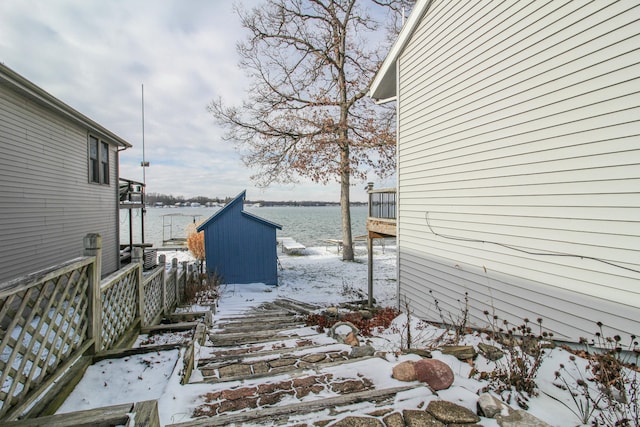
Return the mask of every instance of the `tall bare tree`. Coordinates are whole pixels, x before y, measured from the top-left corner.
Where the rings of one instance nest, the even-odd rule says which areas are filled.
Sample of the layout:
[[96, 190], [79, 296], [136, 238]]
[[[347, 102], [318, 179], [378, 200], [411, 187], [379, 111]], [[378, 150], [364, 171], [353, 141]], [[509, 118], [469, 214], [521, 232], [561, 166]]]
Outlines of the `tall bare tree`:
[[251, 82], [247, 90], [247, 98], [240, 107], [225, 105], [221, 99], [215, 100], [207, 107], [219, 123], [228, 129], [227, 138], [236, 142], [242, 151], [245, 164], [258, 170], [251, 178], [263, 187], [275, 182], [297, 182], [302, 176], [324, 184], [334, 180], [340, 182], [343, 250], [343, 260], [354, 260], [350, 205], [351, 178], [363, 179], [370, 170], [382, 176], [394, 170], [395, 146], [394, 120], [389, 111], [376, 106], [366, 97], [372, 78], [388, 49], [388, 40], [381, 28], [380, 21], [388, 17], [394, 29], [398, 21], [389, 13], [398, 12], [407, 0], [269, 0], [262, 6], [247, 10], [236, 6], [236, 11], [250, 36], [236, 46], [241, 58], [240, 65], [248, 75]]

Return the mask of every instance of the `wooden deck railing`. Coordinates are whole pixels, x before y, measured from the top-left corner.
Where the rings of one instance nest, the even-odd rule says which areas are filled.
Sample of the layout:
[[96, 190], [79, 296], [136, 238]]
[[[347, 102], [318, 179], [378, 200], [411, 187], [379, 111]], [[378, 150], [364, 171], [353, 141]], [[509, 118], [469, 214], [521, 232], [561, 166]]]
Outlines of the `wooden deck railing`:
[[167, 270], [163, 254], [158, 268], [144, 274], [142, 249], [135, 251], [133, 263], [101, 280], [101, 236], [94, 234], [85, 236], [85, 256], [0, 285], [0, 420], [12, 420], [24, 414], [46, 389], [81, 356], [124, 346], [126, 337], [136, 335], [140, 327], [159, 323], [163, 315], [171, 313], [181, 299], [190, 274], [196, 274], [197, 268], [187, 268], [186, 261], [180, 270], [176, 259]]
[[389, 219], [396, 219], [396, 189], [373, 189], [372, 185], [370, 185], [368, 193], [369, 193], [369, 209], [368, 216], [372, 218]]

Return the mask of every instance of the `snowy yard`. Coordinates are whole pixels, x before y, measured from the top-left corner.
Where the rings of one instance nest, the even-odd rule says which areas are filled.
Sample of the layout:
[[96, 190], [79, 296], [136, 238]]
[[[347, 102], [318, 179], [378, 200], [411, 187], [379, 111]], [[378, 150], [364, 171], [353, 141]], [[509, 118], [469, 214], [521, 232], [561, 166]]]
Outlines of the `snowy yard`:
[[[194, 409], [203, 404], [203, 396], [222, 388], [230, 388], [230, 383], [198, 383], [199, 372], [195, 371], [189, 384], [180, 385], [180, 369], [184, 353], [175, 350], [113, 360], [104, 360], [90, 367], [82, 380], [57, 413], [69, 412], [134, 401], [158, 399], [162, 425], [191, 420]], [[239, 316], [251, 307], [280, 298], [287, 298], [328, 307], [342, 302], [365, 299], [367, 294], [367, 273], [366, 254], [358, 249], [356, 262], [343, 262], [334, 248], [321, 248], [308, 248], [305, 255], [297, 256], [279, 254], [282, 267], [279, 287], [271, 287], [260, 284], [242, 285], [223, 285], [215, 318]], [[355, 378], [366, 377], [377, 387], [395, 387], [404, 383], [392, 378], [388, 362], [397, 363], [421, 358], [414, 354], [401, 354], [400, 350], [406, 343], [407, 324], [411, 324], [412, 348], [428, 347], [435, 342], [451, 341], [454, 337], [446, 331], [400, 314], [389, 329], [375, 331], [374, 336], [362, 339], [373, 346], [381, 357], [368, 359], [345, 367], [324, 368], [323, 373], [342, 377]], [[578, 389], [574, 379], [588, 376], [584, 359], [570, 360], [571, 354], [557, 347], [546, 351], [536, 377], [539, 393], [527, 401], [529, 413], [554, 426], [571, 426], [582, 425], [578, 417], [581, 394], [571, 397], [569, 392], [558, 387], [559, 381], [556, 376], [562, 364], [565, 377]], [[478, 372], [493, 370], [505, 361], [492, 362], [479, 354], [473, 361], [460, 361], [455, 357], [432, 349], [432, 357], [448, 364], [456, 375], [452, 387], [434, 394], [426, 386], [396, 395], [396, 409], [415, 407], [438, 398], [454, 402], [475, 412], [478, 392], [489, 384], [489, 380], [480, 378]], [[396, 306], [396, 290], [395, 247], [386, 247], [383, 254], [381, 247], [375, 247], [374, 296], [379, 306]], [[330, 344], [334, 341], [311, 326], [296, 330], [296, 336], [315, 340], [319, 344]], [[485, 334], [475, 333], [465, 335], [456, 344], [477, 346], [482, 343], [498, 345]], [[237, 381], [237, 387], [257, 386], [271, 378]], [[211, 356], [211, 348], [202, 347], [196, 357], [205, 358]], [[498, 426], [494, 419], [482, 418], [480, 424], [486, 426]], [[283, 338], [278, 347], [293, 346], [291, 338]], [[353, 406], [354, 413], [365, 409], [366, 403]], [[596, 392], [594, 384], [588, 384], [592, 393]], [[301, 400], [291, 396], [288, 403]], [[314, 396], [305, 396], [302, 400], [314, 399]], [[639, 425], [637, 419], [628, 425]]]

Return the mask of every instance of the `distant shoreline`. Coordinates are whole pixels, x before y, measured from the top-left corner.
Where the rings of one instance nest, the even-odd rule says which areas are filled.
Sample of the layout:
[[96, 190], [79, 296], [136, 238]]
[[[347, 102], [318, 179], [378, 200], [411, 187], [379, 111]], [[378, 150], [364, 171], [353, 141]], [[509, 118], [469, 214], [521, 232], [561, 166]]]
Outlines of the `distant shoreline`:
[[[311, 207], [334, 206], [340, 206], [340, 202], [301, 201], [247, 201], [244, 203], [246, 207]], [[174, 207], [174, 205], [169, 204], [157, 205], [147, 204], [146, 208], [155, 208]], [[368, 202], [351, 202], [349, 206], [367, 206]], [[193, 202], [184, 202], [184, 206], [180, 207], [187, 207]], [[205, 205], [199, 205], [199, 206], [205, 207]]]

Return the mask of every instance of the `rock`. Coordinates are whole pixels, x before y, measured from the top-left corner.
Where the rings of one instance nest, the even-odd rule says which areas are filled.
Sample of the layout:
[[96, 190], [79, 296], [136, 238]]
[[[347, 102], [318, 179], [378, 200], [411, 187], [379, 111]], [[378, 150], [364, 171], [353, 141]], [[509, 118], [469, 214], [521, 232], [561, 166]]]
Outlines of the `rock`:
[[295, 390], [279, 390], [270, 394], [266, 394], [260, 395], [259, 400], [259, 406], [270, 405], [274, 405], [278, 403], [282, 400], [290, 396], [295, 396]]
[[219, 377], [222, 378], [241, 376], [248, 376], [252, 374], [252, 370], [251, 365], [239, 364], [233, 364], [219, 368]]
[[227, 400], [237, 400], [242, 398], [251, 397], [255, 395], [257, 391], [257, 387], [246, 387], [244, 388], [230, 389], [222, 390], [220, 398]]
[[445, 424], [435, 419], [432, 415], [425, 411], [419, 410], [403, 410], [403, 416], [407, 427], [445, 427]]
[[414, 367], [416, 375], [416, 379], [429, 385], [434, 391], [447, 389], [453, 384], [454, 378], [454, 374], [451, 368], [445, 363], [436, 359], [423, 359], [414, 363]]
[[474, 359], [477, 355], [477, 354], [473, 346], [444, 346], [440, 349], [443, 354], [453, 355], [453, 356], [462, 361], [465, 361], [470, 359]]
[[357, 392], [364, 391], [370, 388], [372, 384], [370, 381], [366, 379], [360, 380], [347, 380], [340, 382], [334, 382], [330, 384], [331, 390], [337, 393], [342, 394], [354, 393]]
[[427, 350], [423, 349], [408, 349], [406, 352], [409, 354], [415, 354], [420, 356], [424, 358], [432, 358], [431, 352]]
[[373, 356], [375, 352], [375, 350], [372, 346], [367, 344], [367, 345], [362, 346], [358, 347], [353, 347], [349, 356], [350, 359], [360, 358], [364, 357]]
[[480, 421], [480, 417], [468, 409], [451, 402], [439, 400], [429, 402], [426, 411], [433, 415], [437, 419], [448, 425], [456, 423], [465, 424], [476, 423]]
[[256, 409], [258, 402], [257, 396], [252, 398], [244, 398], [236, 400], [226, 400], [219, 403], [217, 411], [219, 413], [234, 411], [245, 409]]
[[359, 310], [358, 313], [363, 319], [371, 319], [373, 316], [373, 314], [368, 310]]
[[482, 355], [489, 360], [494, 361], [498, 360], [504, 356], [504, 352], [497, 347], [488, 344], [480, 343], [478, 347]]
[[317, 378], [313, 376], [308, 376], [310, 377], [304, 377], [294, 378], [292, 381], [292, 386], [293, 388], [304, 387], [310, 387], [316, 384], [317, 382]]
[[414, 364], [417, 362], [410, 361], [406, 361], [398, 364], [393, 367], [392, 372], [392, 377], [400, 381], [414, 381], [417, 379]]
[[501, 415], [497, 415], [495, 418], [499, 426], [504, 427], [552, 427], [546, 423], [525, 411], [521, 410], [513, 410], [509, 415], [505, 416]]
[[383, 419], [384, 425], [387, 427], [405, 427], [405, 423], [402, 414], [401, 414], [397, 412], [394, 412], [385, 416]]
[[336, 322], [330, 329], [327, 333], [328, 336], [335, 339], [340, 343], [344, 343], [347, 336], [351, 333], [355, 336], [359, 331], [357, 327], [353, 323], [349, 322]]
[[312, 363], [317, 363], [326, 359], [326, 354], [322, 353], [311, 353], [313, 354], [308, 354], [302, 357], [301, 360], [305, 362]]
[[376, 417], [383, 417], [389, 414], [394, 411], [394, 410], [395, 409], [387, 407], [389, 408], [376, 409], [370, 412], [365, 413], [367, 416]]
[[269, 367], [268, 363], [264, 361], [259, 361], [261, 362], [256, 362], [252, 364], [253, 372], [255, 374], [261, 374], [266, 373], [269, 371]]
[[348, 416], [330, 425], [333, 427], [384, 427], [381, 421], [375, 418], [367, 417]]
[[297, 359], [293, 358], [281, 358], [273, 360], [272, 360], [268, 362], [271, 367], [271, 368], [275, 368], [294, 365], [297, 361]]
[[537, 357], [543, 349], [541, 343], [541, 341], [534, 337], [526, 336], [522, 338], [520, 346], [523, 351], [528, 355], [533, 357]]
[[351, 346], [352, 347], [357, 347], [360, 345], [359, 341], [354, 332], [350, 332], [344, 339], [344, 343]]
[[507, 405], [497, 398], [489, 393], [484, 393], [479, 396], [477, 403], [478, 411], [479, 415], [489, 418], [494, 418], [498, 415], [502, 413], [503, 409], [508, 409]]

